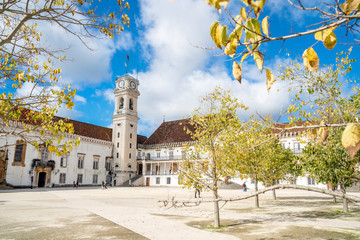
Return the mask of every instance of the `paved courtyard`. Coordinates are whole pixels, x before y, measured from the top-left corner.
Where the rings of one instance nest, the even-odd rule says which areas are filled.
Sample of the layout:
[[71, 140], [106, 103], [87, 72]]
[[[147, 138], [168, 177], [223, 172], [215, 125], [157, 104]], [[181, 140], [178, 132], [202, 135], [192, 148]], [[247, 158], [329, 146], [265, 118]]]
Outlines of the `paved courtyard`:
[[[248, 240], [273, 239], [360, 239], [360, 205], [350, 204], [350, 213], [343, 214], [341, 202], [333, 203], [331, 197], [315, 193], [295, 190], [277, 190], [278, 200], [273, 200], [271, 192], [260, 196], [260, 209], [254, 209], [254, 200], [250, 199], [237, 202], [229, 202], [221, 208], [221, 230], [213, 230], [211, 226], [213, 217], [212, 212], [213, 203], [203, 203], [197, 207], [164, 208], [158, 200], [173, 197], [180, 200], [186, 200], [194, 197], [194, 191], [178, 188], [132, 187], [128, 188], [111, 188], [104, 190], [97, 188], [74, 188], [0, 190], [0, 239], [194, 239], [198, 240], [221, 239], [244, 239]], [[223, 189], [219, 191], [222, 196], [233, 197], [245, 194], [238, 190]], [[202, 192], [202, 198], [210, 198], [211, 194], [207, 192]]]

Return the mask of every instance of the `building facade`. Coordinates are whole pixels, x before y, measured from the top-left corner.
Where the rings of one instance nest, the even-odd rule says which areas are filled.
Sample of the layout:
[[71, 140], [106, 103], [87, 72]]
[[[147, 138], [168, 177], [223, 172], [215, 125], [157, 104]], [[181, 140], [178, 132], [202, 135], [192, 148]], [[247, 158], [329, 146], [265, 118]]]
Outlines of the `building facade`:
[[[175, 121], [163, 122], [149, 138], [137, 134], [137, 126], [139, 118], [137, 112], [137, 104], [140, 93], [138, 89], [139, 81], [128, 74], [116, 79], [116, 86], [114, 90], [115, 106], [112, 118], [113, 122], [112, 129], [70, 120], [74, 127], [75, 133], [67, 136], [65, 140], [80, 137], [81, 143], [70, 152], [62, 156], [56, 156], [43, 147], [38, 150], [34, 147], [13, 136], [9, 136], [0, 139], [0, 146], [9, 146], [0, 150], [0, 183], [5, 182], [10, 186], [19, 187], [42, 187], [71, 186], [75, 183], [80, 185], [95, 186], [100, 185], [103, 181], [113, 186], [127, 185], [144, 186], [180, 186], [178, 174], [181, 161], [186, 157], [185, 152], [186, 147], [195, 143], [183, 128], [192, 128], [187, 119]], [[290, 148], [297, 154], [301, 153], [304, 143], [299, 141], [300, 130], [277, 133], [283, 148]], [[308, 177], [299, 177], [295, 184], [312, 185], [316, 184], [314, 180]], [[247, 180], [247, 186], [251, 188], [253, 183], [251, 179], [238, 179], [234, 178], [233, 182], [240, 184]], [[21, 129], [20, 123], [13, 123], [16, 128]], [[327, 186], [317, 185], [321, 187]]]

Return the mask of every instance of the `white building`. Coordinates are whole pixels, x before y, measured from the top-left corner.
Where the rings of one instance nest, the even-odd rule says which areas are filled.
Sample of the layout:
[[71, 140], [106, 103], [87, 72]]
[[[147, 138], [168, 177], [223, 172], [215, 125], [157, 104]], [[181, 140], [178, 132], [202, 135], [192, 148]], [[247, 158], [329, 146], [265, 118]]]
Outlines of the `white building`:
[[[0, 140], [0, 146], [11, 145], [0, 152], [0, 183], [5, 181], [8, 185], [19, 187], [37, 187], [70, 186], [77, 182], [81, 185], [99, 185], [104, 181], [114, 186], [125, 185], [162, 186], [179, 186], [178, 171], [181, 161], [185, 156], [185, 146], [193, 143], [191, 137], [185, 132], [184, 127], [191, 127], [188, 120], [183, 120], [163, 122], [155, 132], [148, 138], [137, 134], [138, 117], [137, 112], [137, 101], [140, 94], [138, 90], [139, 81], [128, 74], [116, 79], [116, 87], [114, 91], [115, 105], [113, 116], [113, 129], [107, 128], [76, 121], [70, 120], [74, 125], [75, 133], [66, 137], [69, 138], [81, 137], [81, 143], [66, 155], [59, 157], [49, 153], [46, 148], [41, 148], [39, 152], [35, 147], [20, 140], [13, 136], [9, 136]], [[284, 147], [293, 149], [294, 153], [300, 153], [305, 144], [298, 142], [298, 131], [288, 131], [279, 136], [280, 140]], [[312, 179], [305, 177], [297, 179], [297, 184], [306, 185], [316, 184]], [[246, 183], [252, 188], [252, 182], [249, 178]], [[242, 183], [242, 179], [233, 179], [234, 182]]]

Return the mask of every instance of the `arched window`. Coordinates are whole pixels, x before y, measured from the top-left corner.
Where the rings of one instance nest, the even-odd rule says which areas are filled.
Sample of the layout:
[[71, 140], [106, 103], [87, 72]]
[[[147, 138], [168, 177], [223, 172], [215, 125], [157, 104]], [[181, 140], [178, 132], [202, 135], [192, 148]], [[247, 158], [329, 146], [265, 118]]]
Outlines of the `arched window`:
[[124, 107], [124, 98], [121, 97], [120, 100], [119, 105], [119, 109], [123, 109]]
[[133, 110], [133, 101], [134, 100], [130, 99], [129, 104], [129, 109], [132, 110]]

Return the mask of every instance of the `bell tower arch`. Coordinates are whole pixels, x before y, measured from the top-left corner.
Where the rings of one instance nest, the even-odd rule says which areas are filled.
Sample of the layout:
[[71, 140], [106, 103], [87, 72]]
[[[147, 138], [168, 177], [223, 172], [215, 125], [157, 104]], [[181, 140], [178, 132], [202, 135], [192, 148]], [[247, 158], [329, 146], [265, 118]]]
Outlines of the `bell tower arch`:
[[113, 153], [115, 178], [117, 185], [119, 185], [129, 180], [132, 175], [133, 177], [136, 170], [136, 155], [137, 133], [137, 126], [139, 118], [137, 114], [137, 101], [140, 94], [138, 90], [139, 82], [136, 78], [132, 77], [129, 73], [125, 75], [117, 78], [115, 82], [116, 83], [116, 87], [114, 91], [115, 99], [115, 106], [114, 113], [112, 117], [113, 121], [113, 126], [112, 139], [114, 146]]

